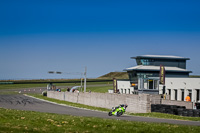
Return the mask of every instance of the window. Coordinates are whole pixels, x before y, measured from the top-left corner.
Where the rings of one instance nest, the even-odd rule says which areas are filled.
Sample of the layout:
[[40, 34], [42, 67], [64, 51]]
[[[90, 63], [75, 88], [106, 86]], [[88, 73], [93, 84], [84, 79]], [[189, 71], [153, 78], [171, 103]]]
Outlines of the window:
[[175, 100], [177, 100], [177, 90], [174, 90], [175, 94]]
[[134, 71], [130, 71], [132, 72], [128, 72], [130, 81], [135, 82], [137, 82], [138, 81], [136, 72]]
[[181, 100], [184, 101], [184, 89], [182, 89], [181, 92]]
[[137, 65], [152, 65], [152, 61], [153, 62], [155, 61], [152, 59], [136, 59]]
[[142, 65], [141, 60], [140, 59], [136, 59], [137, 65]]
[[154, 84], [152, 83], [154, 83], [152, 79], [149, 79], [149, 89], [154, 89]]

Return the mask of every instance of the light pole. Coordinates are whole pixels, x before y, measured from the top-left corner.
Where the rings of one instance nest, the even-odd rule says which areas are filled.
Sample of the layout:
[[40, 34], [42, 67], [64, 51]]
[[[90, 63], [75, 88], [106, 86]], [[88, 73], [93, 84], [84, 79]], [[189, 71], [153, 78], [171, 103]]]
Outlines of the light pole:
[[[52, 71], [48, 71], [49, 74], [55, 74], [53, 73], [58, 74], [68, 74], [77, 75], [81, 75], [81, 93], [82, 91], [82, 83], [83, 73], [79, 72], [72, 72], [68, 73], [70, 72], [66, 72]], [[84, 92], [86, 92], [86, 75], [87, 67], [85, 67], [84, 78]]]
[[84, 83], [84, 92], [86, 92], [86, 77], [87, 67], [85, 67], [84, 78], [85, 76]]

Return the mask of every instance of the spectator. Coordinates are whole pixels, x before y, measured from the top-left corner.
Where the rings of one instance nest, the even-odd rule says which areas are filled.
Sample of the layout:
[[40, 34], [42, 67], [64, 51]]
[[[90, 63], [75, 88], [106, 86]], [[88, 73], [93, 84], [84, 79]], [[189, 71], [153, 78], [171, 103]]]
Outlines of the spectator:
[[191, 102], [190, 96], [188, 94], [187, 97], [185, 99], [186, 101]]

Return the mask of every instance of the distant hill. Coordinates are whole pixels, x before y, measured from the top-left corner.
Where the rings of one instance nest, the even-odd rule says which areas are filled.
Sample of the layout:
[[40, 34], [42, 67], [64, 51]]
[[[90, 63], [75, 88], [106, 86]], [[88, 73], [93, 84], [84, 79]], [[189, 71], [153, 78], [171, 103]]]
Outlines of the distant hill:
[[188, 77], [195, 78], [200, 78], [200, 75], [191, 75]]
[[128, 74], [127, 72], [111, 72], [102, 76], [98, 77], [98, 79], [114, 79], [112, 78], [121, 79], [129, 79]]

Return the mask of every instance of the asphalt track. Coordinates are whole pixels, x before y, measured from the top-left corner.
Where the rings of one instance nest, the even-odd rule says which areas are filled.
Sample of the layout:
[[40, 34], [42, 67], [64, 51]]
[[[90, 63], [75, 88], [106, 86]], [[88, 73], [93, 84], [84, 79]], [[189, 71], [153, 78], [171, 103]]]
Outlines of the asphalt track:
[[46, 101], [37, 99], [27, 96], [20, 94], [22, 95], [0, 95], [0, 107], [10, 109], [24, 110], [31, 111], [46, 112], [50, 113], [63, 114], [77, 116], [96, 117], [100, 118], [111, 119], [125, 120], [132, 121], [150, 122], [161, 123], [176, 124], [189, 125], [200, 126], [200, 122], [190, 121], [176, 120], [166, 119], [154, 118], [144, 117], [134, 116], [124, 115], [120, 117], [112, 116], [108, 116], [108, 113], [104, 112], [95, 111], [77, 108], [57, 104], [48, 102]]

